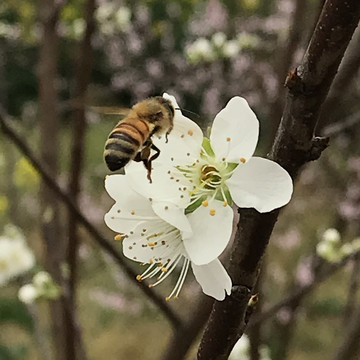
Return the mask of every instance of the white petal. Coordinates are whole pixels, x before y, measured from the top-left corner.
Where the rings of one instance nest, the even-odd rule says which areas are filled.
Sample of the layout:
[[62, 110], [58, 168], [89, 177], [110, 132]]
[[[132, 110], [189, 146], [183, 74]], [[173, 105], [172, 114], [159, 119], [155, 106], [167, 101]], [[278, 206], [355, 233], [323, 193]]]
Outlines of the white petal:
[[[175, 110], [174, 122], [174, 126], [171, 132], [168, 136], [168, 140], [167, 143], [164, 135], [160, 139], [154, 136], [153, 140], [154, 144], [161, 150], [160, 155], [156, 162], [166, 162], [171, 161], [176, 165], [187, 164], [192, 162], [198, 158], [200, 154], [203, 137], [202, 131], [196, 123], [183, 115], [181, 110]], [[171, 101], [175, 109], [180, 109], [174, 97], [164, 93], [163, 97]]]
[[194, 275], [196, 279], [201, 286], [204, 293], [215, 298], [215, 299], [220, 301], [225, 299], [226, 294], [230, 296], [231, 292], [232, 282], [230, 277], [221, 263], [217, 258], [208, 264], [199, 266], [192, 263], [192, 267]]
[[240, 97], [233, 97], [228, 103], [225, 108], [220, 111], [215, 118], [212, 126], [210, 140], [211, 145], [218, 160], [223, 160], [224, 158], [228, 162], [232, 162], [239, 163], [240, 158], [243, 158], [247, 160], [253, 155], [257, 144], [259, 132], [259, 123], [255, 114], [251, 109], [245, 99]]
[[105, 216], [104, 220], [107, 226], [114, 231], [123, 233], [127, 233], [133, 229], [141, 221], [154, 219], [158, 218], [152, 209], [151, 202], [146, 198], [134, 191], [129, 185], [127, 177], [123, 175], [111, 175], [106, 178], [105, 183], [105, 187], [110, 196], [117, 202], [115, 204]]
[[184, 208], [180, 208], [173, 204], [169, 202], [165, 202], [153, 201], [152, 206], [154, 211], [159, 217], [175, 227], [180, 230], [188, 233], [192, 232], [191, 226], [187, 216], [186, 216], [184, 212]]
[[[123, 252], [125, 256], [132, 260], [145, 263], [157, 263], [161, 262], [164, 263], [175, 254], [180, 254], [184, 252], [184, 250], [179, 232], [168, 232], [172, 227], [164, 222], [158, 218], [159, 219], [149, 222], [145, 222], [139, 223], [123, 241]], [[153, 246], [149, 246], [149, 242], [153, 242]], [[158, 236], [153, 236], [154, 234], [158, 234]]]
[[209, 202], [208, 206], [201, 206], [188, 216], [193, 233], [193, 234], [183, 233], [183, 239], [185, 248], [192, 262], [198, 265], [206, 264], [217, 258], [221, 254], [228, 244], [232, 232], [233, 218], [233, 209], [229, 206], [223, 206], [223, 202], [215, 200]]
[[173, 170], [178, 171], [169, 164], [165, 164], [154, 163], [151, 174], [152, 182], [151, 184], [147, 178], [147, 171], [141, 163], [132, 162], [127, 165], [125, 171], [132, 188], [145, 197], [160, 201], [166, 201], [175, 204], [179, 207], [185, 208], [189, 202], [190, 197], [187, 185], [189, 184], [185, 177], [181, 176], [181, 181], [171, 175]]
[[254, 157], [244, 164], [239, 164], [231, 178], [227, 182], [230, 191], [233, 199], [237, 206], [247, 208], [253, 207], [260, 212], [268, 212], [285, 205], [289, 202], [293, 191], [293, 184], [290, 175], [277, 163], [267, 159]]

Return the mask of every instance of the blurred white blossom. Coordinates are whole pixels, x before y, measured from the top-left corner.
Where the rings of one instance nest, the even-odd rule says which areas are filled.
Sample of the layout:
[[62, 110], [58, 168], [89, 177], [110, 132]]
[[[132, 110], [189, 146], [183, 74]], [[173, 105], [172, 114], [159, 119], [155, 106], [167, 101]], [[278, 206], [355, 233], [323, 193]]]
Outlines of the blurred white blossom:
[[23, 236], [16, 227], [8, 225], [5, 229], [4, 234], [0, 238], [0, 286], [6, 284], [11, 279], [31, 269], [35, 263], [35, 258], [33, 253], [27, 245]]
[[31, 304], [35, 301], [38, 296], [38, 292], [36, 288], [31, 284], [26, 284], [20, 288], [18, 292], [18, 296], [19, 300], [26, 304]]
[[[229, 360], [250, 360], [250, 342], [247, 336], [243, 335], [238, 341], [235, 345], [229, 357]], [[259, 349], [259, 359], [262, 360], [271, 360], [269, 348], [265, 345], [261, 345]]]
[[59, 286], [55, 283], [50, 274], [45, 271], [41, 271], [34, 275], [31, 283], [25, 285], [20, 288], [18, 294], [19, 299], [26, 304], [31, 304], [36, 300], [41, 298], [46, 299], [56, 299], [61, 295], [61, 290]]
[[316, 251], [317, 255], [329, 262], [333, 263], [341, 261], [345, 257], [350, 255], [360, 250], [360, 238], [356, 238], [351, 241], [341, 245], [341, 237], [339, 233], [336, 229], [330, 228], [324, 232], [322, 236], [322, 240], [317, 244]]

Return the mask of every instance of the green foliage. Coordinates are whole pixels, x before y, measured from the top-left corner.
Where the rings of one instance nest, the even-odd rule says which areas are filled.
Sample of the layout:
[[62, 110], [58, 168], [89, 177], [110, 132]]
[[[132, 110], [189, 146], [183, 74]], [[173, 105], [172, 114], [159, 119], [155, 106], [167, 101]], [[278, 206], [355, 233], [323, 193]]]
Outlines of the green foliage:
[[27, 350], [26, 347], [19, 345], [11, 347], [8, 347], [0, 344], [0, 359], [3, 360], [21, 360], [25, 359], [27, 354]]
[[24, 304], [19, 301], [15, 299], [9, 298], [0, 298], [0, 323], [10, 322], [14, 323], [28, 331], [31, 332], [33, 331], [33, 323], [32, 318]]

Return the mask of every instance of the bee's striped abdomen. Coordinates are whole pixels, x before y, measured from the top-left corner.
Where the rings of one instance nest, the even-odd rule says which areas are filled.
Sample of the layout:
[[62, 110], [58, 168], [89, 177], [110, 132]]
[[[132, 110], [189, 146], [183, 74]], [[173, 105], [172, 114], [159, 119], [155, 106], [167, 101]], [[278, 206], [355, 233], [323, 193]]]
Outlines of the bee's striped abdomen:
[[110, 134], [105, 146], [104, 156], [108, 167], [112, 172], [120, 169], [126, 165], [129, 161], [135, 157], [140, 148], [148, 137], [149, 135], [149, 128], [146, 123], [139, 119], [128, 118], [118, 123], [118, 124]]

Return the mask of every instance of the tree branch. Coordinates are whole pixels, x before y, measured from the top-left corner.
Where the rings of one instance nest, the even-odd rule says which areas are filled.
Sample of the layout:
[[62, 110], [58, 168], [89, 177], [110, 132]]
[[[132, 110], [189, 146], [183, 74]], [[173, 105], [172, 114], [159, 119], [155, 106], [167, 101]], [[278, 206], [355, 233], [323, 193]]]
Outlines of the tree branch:
[[[84, 104], [88, 85], [91, 79], [92, 61], [93, 56], [92, 51], [91, 39], [95, 29], [95, 24], [94, 15], [96, 7], [95, 0], [88, 0], [85, 7], [85, 12], [86, 28], [83, 40], [80, 48], [78, 61], [76, 65], [74, 97]], [[70, 155], [71, 163], [69, 186], [69, 195], [77, 206], [78, 203], [78, 197], [80, 190], [80, 184], [84, 153], [85, 149], [85, 137], [87, 126], [84, 106], [73, 109], [72, 119], [73, 131], [73, 142]], [[69, 211], [68, 220], [68, 227], [67, 260], [69, 267], [68, 291], [69, 295], [68, 303], [71, 313], [76, 314], [76, 288], [79, 239], [77, 219], [73, 216], [71, 211]], [[67, 325], [67, 358], [74, 359], [81, 358], [76, 350], [75, 335], [76, 330], [72, 322], [68, 322]], [[81, 338], [80, 326], [78, 337]], [[85, 348], [80, 352], [85, 355]]]
[[[327, 0], [320, 17], [301, 65], [288, 75], [287, 84], [288, 88], [283, 116], [269, 157], [284, 167], [294, 179], [303, 165], [307, 162], [318, 158], [327, 145], [327, 140], [313, 137], [321, 106], [325, 99], [350, 39], [358, 23], [360, 15], [360, 2], [356, 0], [344, 2], [340, 0]], [[242, 334], [246, 324], [244, 320], [248, 301], [257, 277], [260, 263], [279, 213], [279, 209], [266, 214], [261, 214], [252, 209], [240, 209], [240, 219], [230, 262], [229, 272], [234, 284], [233, 289], [241, 288], [249, 290], [238, 293], [233, 293], [222, 302], [215, 302], [211, 315], [203, 336], [198, 352], [198, 360], [223, 360], [227, 359], [234, 345]]]
[[165, 300], [158, 295], [144, 283], [136, 281], [136, 274], [126, 262], [123, 257], [109, 241], [101, 235], [99, 231], [92, 224], [82, 213], [74, 203], [70, 197], [65, 193], [51, 175], [46, 166], [39, 161], [28, 146], [23, 140], [11, 127], [7, 122], [0, 108], [0, 126], [2, 130], [12, 141], [17, 147], [28, 159], [33, 166], [39, 173], [47, 185], [68, 208], [81, 224], [101, 247], [106, 252], [107, 252], [122, 269], [134, 284], [136, 284], [145, 295], [162, 311], [164, 315], [171, 323], [175, 327], [181, 326], [181, 321], [177, 314], [170, 308]]

